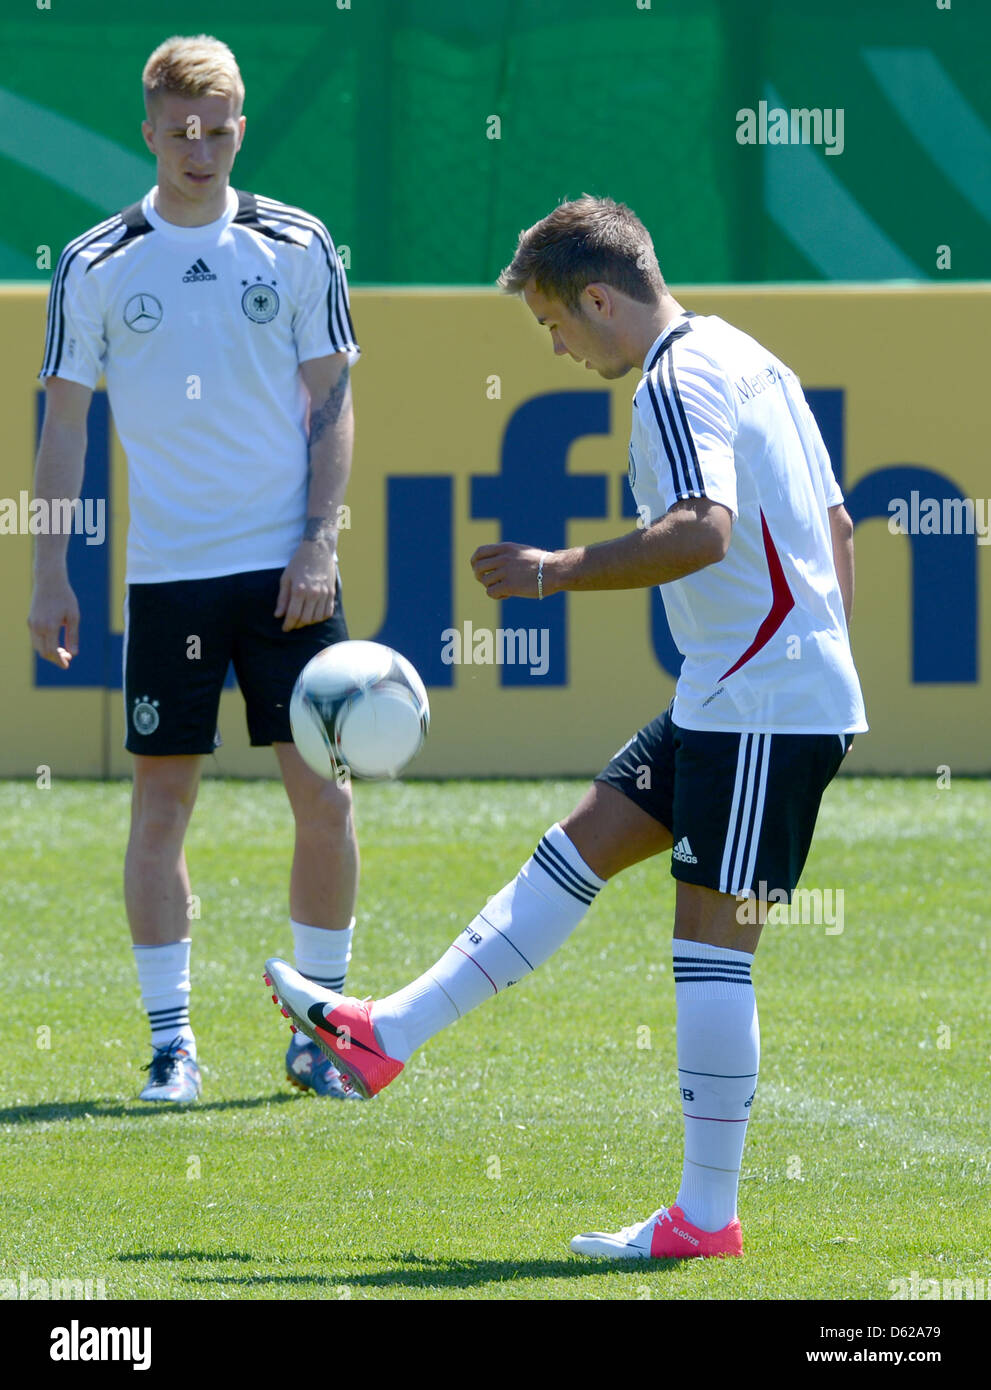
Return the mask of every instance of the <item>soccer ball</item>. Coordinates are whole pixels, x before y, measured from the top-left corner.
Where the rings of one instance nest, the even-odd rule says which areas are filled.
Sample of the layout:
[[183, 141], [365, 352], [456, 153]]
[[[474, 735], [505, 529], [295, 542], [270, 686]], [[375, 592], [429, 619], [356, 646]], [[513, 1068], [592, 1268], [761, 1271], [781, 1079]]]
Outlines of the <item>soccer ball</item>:
[[323, 778], [337, 779], [342, 767], [361, 778], [378, 780], [398, 777], [422, 746], [429, 726], [429, 704], [425, 688], [413, 664], [393, 649], [372, 641], [357, 640], [335, 643], [310, 660], [299, 675], [291, 697], [290, 718], [294, 742], [305, 762]]

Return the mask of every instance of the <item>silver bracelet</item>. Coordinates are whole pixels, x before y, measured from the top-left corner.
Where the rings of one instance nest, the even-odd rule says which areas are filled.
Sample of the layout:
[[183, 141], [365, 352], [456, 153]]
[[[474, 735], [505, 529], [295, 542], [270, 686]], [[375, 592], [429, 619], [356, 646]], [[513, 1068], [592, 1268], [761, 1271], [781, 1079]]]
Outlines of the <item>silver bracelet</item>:
[[543, 565], [547, 554], [545, 551], [541, 556], [538, 567], [537, 580], [537, 595], [538, 599], [543, 599]]

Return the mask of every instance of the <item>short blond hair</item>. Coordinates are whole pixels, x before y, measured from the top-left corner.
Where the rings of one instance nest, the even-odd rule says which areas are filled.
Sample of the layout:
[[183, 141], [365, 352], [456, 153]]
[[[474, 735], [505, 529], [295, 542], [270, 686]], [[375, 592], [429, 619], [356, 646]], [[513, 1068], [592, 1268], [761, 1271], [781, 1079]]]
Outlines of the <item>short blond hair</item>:
[[154, 99], [165, 94], [175, 94], [194, 98], [212, 96], [233, 98], [239, 115], [243, 106], [245, 91], [243, 82], [234, 54], [226, 44], [209, 35], [203, 34], [191, 37], [173, 36], [158, 46], [146, 61], [142, 76], [145, 106], [151, 120]]

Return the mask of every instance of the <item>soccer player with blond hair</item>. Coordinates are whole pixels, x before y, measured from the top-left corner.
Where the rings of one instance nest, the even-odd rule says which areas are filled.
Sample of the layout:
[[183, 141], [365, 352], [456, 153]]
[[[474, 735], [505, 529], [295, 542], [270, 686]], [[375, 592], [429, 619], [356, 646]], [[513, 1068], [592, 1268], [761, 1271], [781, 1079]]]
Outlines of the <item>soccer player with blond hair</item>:
[[[610, 381], [637, 370], [629, 458], [630, 481], [643, 525], [609, 542], [555, 551], [510, 542], [481, 546], [472, 557], [474, 573], [492, 599], [659, 586], [673, 636], [684, 660], [670, 707], [624, 743], [569, 817], [548, 829], [515, 879], [490, 900], [434, 966], [408, 986], [383, 999], [359, 1001], [315, 986], [277, 958], [267, 962], [267, 976], [287, 1013], [366, 1095], [381, 1091], [431, 1035], [531, 973], [565, 942], [609, 879], [631, 865], [669, 850], [675, 885], [673, 968], [677, 1014], [677, 1092], [684, 1116], [684, 1161], [677, 1201], [626, 1227], [574, 1236], [572, 1251], [607, 1258], [730, 1256], [743, 1253], [736, 1198], [747, 1127], [757, 1088], [760, 1041], [751, 967], [769, 902], [790, 900], [808, 853], [821, 797], [866, 719], [847, 629], [853, 598], [853, 531], [821, 435], [795, 375], [765, 347], [721, 319], [686, 311], [665, 286], [648, 231], [630, 209], [611, 200], [587, 197], [562, 205], [522, 235], [514, 260], [499, 279], [504, 291], [521, 294], [558, 354], [569, 356]], [[623, 1008], [620, 1000], [603, 1000], [603, 1019]]]
[[[169, 38], [151, 54], [143, 71], [144, 141], [156, 160], [157, 182], [141, 200], [77, 236], [63, 251], [51, 285], [43, 366], [47, 405], [36, 467], [36, 495], [75, 497], [81, 489], [90, 398], [102, 374], [128, 465], [130, 502], [123, 672], [127, 749], [135, 758], [131, 824], [125, 862], [125, 903], [153, 1051], [143, 1101], [186, 1102], [201, 1093], [197, 1048], [189, 1018], [191, 886], [183, 847], [205, 756], [216, 748], [219, 697], [231, 661], [244, 696], [251, 744], [274, 746], [296, 825], [289, 903], [297, 967], [310, 979], [341, 989], [350, 956], [359, 863], [349, 786], [321, 780], [303, 763], [292, 741], [287, 707], [296, 675], [309, 658], [347, 635], [337, 564], [338, 522], [351, 467], [353, 420], [349, 372], [358, 355], [342, 261], [323, 222], [299, 208], [230, 187], [230, 174], [245, 135], [244, 86], [234, 55], [224, 42], [201, 35]], [[65, 670], [78, 650], [80, 614], [67, 572], [65, 536], [39, 537], [29, 626], [37, 653]], [[302, 1036], [287, 1050], [286, 1075], [296, 1086], [340, 1099], [350, 1094], [332, 1064]]]

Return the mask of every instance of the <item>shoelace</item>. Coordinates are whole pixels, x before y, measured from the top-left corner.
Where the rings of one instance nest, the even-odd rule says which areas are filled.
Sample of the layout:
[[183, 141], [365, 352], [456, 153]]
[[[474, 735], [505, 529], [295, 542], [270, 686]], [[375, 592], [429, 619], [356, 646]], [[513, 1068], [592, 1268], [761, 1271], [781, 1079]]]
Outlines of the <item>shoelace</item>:
[[150, 1083], [155, 1084], [166, 1084], [171, 1078], [178, 1064], [178, 1055], [182, 1047], [182, 1036], [178, 1036], [169, 1043], [155, 1050], [151, 1062], [141, 1069], [150, 1072]]
[[656, 1220], [671, 1220], [667, 1208], [662, 1207], [645, 1220], [630, 1226], [621, 1229], [618, 1233], [618, 1238], [628, 1243], [634, 1244], [637, 1239], [647, 1228], [652, 1227]]

